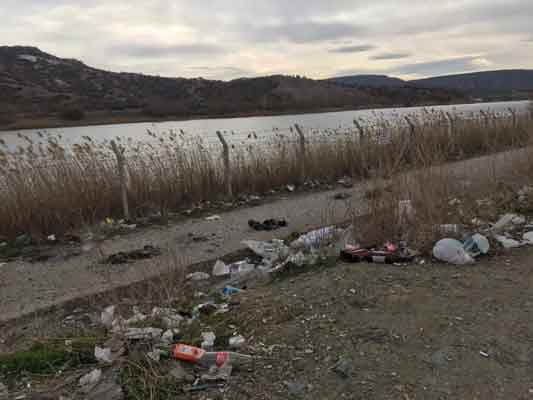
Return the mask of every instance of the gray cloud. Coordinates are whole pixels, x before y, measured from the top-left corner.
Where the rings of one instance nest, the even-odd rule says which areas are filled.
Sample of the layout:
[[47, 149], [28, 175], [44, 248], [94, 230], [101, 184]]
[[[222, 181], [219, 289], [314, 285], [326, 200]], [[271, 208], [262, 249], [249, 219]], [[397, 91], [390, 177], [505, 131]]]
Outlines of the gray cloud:
[[197, 43], [198, 44], [183, 44], [167, 46], [154, 44], [150, 45], [130, 44], [123, 44], [112, 46], [109, 51], [130, 57], [145, 58], [170, 57], [184, 55], [210, 55], [224, 53], [225, 49], [217, 45]]
[[262, 25], [248, 26], [246, 29], [256, 41], [263, 42], [279, 41], [283, 40], [289, 42], [300, 44], [325, 41], [346, 38], [350, 38], [363, 31], [363, 28], [355, 24], [339, 22], [326, 22], [305, 21], [301, 22], [281, 23], [269, 25]]
[[[112, 0], [24, 0], [0, 0], [0, 35], [3, 44], [34, 45], [61, 57], [76, 58], [96, 67], [177, 76], [215, 76], [230, 79], [241, 73], [249, 75], [269, 74], [273, 71], [320, 78], [334, 75], [337, 70], [424, 76], [436, 73], [449, 73], [487, 68], [471, 54], [490, 54], [491, 68], [533, 68], [533, 59], [530, 44], [533, 40], [533, 0], [448, 0], [427, 6], [427, 0], [410, 0], [408, 9], [400, 0], [271, 0], [265, 1], [241, 0]], [[391, 69], [391, 61], [404, 58], [409, 53], [422, 57], [423, 63], [412, 63]], [[367, 58], [360, 54], [378, 48], [387, 49], [387, 53]], [[211, 65], [218, 70], [194, 69], [199, 65]]]
[[342, 46], [334, 48], [329, 50], [329, 52], [334, 53], [357, 53], [369, 51], [375, 49], [376, 47], [372, 45], [344, 45], [346, 46]]
[[411, 54], [409, 53], [404, 53], [400, 52], [394, 53], [396, 52], [392, 52], [388, 53], [383, 53], [375, 55], [370, 57], [370, 60], [378, 61], [383, 60], [395, 60], [407, 58], [411, 56]]
[[483, 69], [480, 64], [475, 61], [482, 59], [480, 56], [470, 56], [465, 57], [437, 60], [435, 61], [407, 64], [394, 68], [390, 70], [391, 73], [411, 75], [420, 75], [424, 76], [441, 75], [465, 72]]

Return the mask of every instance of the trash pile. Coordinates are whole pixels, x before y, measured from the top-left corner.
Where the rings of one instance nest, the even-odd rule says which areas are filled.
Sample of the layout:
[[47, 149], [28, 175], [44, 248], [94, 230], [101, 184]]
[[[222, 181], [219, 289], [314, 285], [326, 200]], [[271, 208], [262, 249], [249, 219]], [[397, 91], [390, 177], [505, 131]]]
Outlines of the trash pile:
[[283, 219], [278, 220], [274, 219], [268, 219], [262, 222], [260, 222], [252, 219], [248, 221], [248, 226], [257, 231], [270, 231], [274, 230], [288, 226], [287, 221]]
[[397, 245], [391, 243], [387, 243], [381, 247], [364, 248], [356, 245], [348, 245], [340, 252], [341, 259], [348, 262], [355, 263], [364, 261], [372, 263], [389, 264], [398, 264], [411, 263], [418, 254], [416, 251], [408, 248], [406, 242], [401, 242]]
[[[208, 302], [195, 306], [190, 313], [171, 308], [154, 307], [150, 314], [143, 314], [139, 308], [133, 306], [133, 315], [127, 319], [118, 314], [116, 306], [110, 306], [101, 311], [100, 322], [111, 334], [111, 338], [95, 347], [93, 356], [103, 366], [118, 365], [131, 351], [144, 354], [147, 362], [154, 363], [169, 369], [169, 375], [178, 383], [183, 384], [182, 391], [191, 392], [223, 387], [230, 377], [233, 371], [253, 367], [254, 357], [237, 352], [246, 347], [246, 338], [233, 329], [233, 335], [218, 340], [215, 333], [210, 331], [203, 332], [195, 340], [202, 345], [196, 347], [182, 341], [191, 324], [199, 322], [203, 315], [214, 315], [231, 312], [230, 297], [242, 290], [227, 286], [220, 292], [227, 303]], [[80, 390], [85, 393], [95, 390], [102, 379], [102, 369], [96, 368], [79, 379]], [[222, 352], [217, 347], [224, 347]]]
[[533, 224], [529, 224], [525, 216], [509, 213], [501, 216], [499, 220], [485, 228], [480, 230], [483, 234], [477, 233], [471, 236], [466, 237], [464, 241], [449, 238], [445, 238], [436, 243], [433, 249], [433, 256], [438, 260], [452, 264], [461, 265], [470, 264], [474, 263], [476, 258], [482, 255], [488, 254], [490, 247], [490, 240], [504, 249], [508, 249], [520, 247], [528, 245], [533, 245]]

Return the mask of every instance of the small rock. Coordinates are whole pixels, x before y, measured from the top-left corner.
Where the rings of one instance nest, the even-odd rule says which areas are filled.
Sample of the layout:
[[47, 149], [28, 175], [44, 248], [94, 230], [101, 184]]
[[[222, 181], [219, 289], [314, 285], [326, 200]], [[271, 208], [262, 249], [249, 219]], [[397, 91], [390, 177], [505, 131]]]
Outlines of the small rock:
[[94, 370], [80, 378], [79, 383], [79, 385], [83, 387], [93, 385], [99, 382], [102, 376], [102, 371], [99, 369], [94, 369]]

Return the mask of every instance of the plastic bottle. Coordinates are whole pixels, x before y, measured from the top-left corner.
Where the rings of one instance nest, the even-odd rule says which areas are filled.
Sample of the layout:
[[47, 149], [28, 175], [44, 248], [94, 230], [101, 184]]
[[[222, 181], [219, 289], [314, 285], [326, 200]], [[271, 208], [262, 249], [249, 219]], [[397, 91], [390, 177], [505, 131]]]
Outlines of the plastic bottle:
[[174, 348], [174, 357], [178, 359], [195, 363], [207, 367], [215, 366], [220, 367], [228, 362], [235, 368], [241, 367], [249, 364], [253, 361], [253, 357], [251, 356], [233, 352], [208, 352], [202, 349], [187, 345], [179, 344]]

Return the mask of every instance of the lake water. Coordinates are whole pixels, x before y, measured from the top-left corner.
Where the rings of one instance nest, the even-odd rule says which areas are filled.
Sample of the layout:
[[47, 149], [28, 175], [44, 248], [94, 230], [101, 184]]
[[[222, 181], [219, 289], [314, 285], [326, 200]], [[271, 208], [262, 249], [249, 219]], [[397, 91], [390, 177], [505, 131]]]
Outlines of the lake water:
[[216, 132], [221, 131], [227, 136], [230, 142], [237, 142], [241, 141], [253, 132], [260, 138], [266, 139], [281, 132], [290, 132], [290, 128], [298, 123], [306, 131], [310, 129], [319, 130], [332, 130], [336, 132], [354, 128], [353, 119], [359, 120], [363, 126], [372, 124], [379, 119], [393, 122], [398, 121], [409, 115], [419, 119], [427, 118], [427, 111], [432, 111], [436, 113], [447, 112], [466, 118], [473, 117], [481, 111], [488, 111], [499, 114], [509, 114], [509, 107], [519, 113], [527, 112], [529, 101], [515, 101], [515, 102], [483, 103], [443, 106], [396, 108], [319, 113], [258, 117], [201, 119], [197, 120], [107, 125], [72, 127], [32, 130], [24, 130], [0, 132], [0, 136], [10, 147], [21, 143], [21, 139], [17, 135], [21, 133], [38, 141], [38, 132], [56, 135], [60, 134], [65, 144], [80, 142], [83, 136], [88, 136], [97, 141], [109, 140], [118, 137], [144, 141], [154, 140], [147, 134], [148, 130], [158, 133], [184, 131], [188, 136], [201, 137], [208, 142], [217, 142]]

